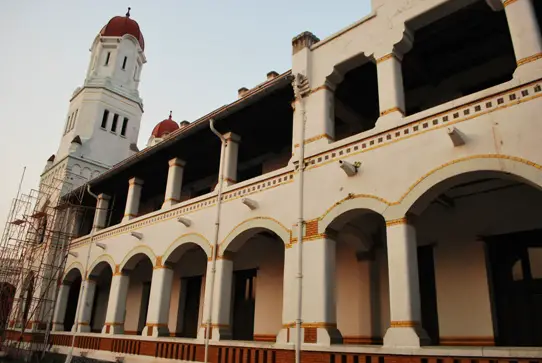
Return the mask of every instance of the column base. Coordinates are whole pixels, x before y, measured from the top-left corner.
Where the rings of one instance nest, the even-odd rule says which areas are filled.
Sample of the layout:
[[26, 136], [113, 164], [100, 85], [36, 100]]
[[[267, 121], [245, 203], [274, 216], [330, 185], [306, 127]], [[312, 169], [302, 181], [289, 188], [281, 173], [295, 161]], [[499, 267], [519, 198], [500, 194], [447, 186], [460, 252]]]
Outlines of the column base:
[[282, 328], [277, 335], [276, 340], [277, 343], [281, 343], [285, 344], [290, 343], [295, 343], [296, 338], [295, 333], [295, 328]]
[[124, 325], [123, 323], [121, 324], [105, 324], [103, 328], [102, 329], [102, 334], [112, 334], [110, 335], [119, 334], [124, 334]]
[[[304, 344], [314, 344], [326, 346], [329, 346], [333, 344], [342, 344], [342, 335], [339, 330], [335, 327], [316, 327], [306, 326], [302, 328], [302, 338]], [[295, 327], [293, 332], [295, 337]]]
[[383, 345], [386, 347], [419, 347], [430, 344], [430, 340], [427, 334], [424, 329], [420, 326], [416, 326], [412, 327], [392, 327], [388, 328], [383, 340]]
[[[231, 330], [229, 326], [224, 326], [212, 325], [210, 334], [209, 339], [211, 341], [232, 340], [232, 335]], [[206, 326], [204, 325], [199, 329], [197, 339], [205, 340], [206, 335]]]
[[404, 114], [400, 111], [397, 109], [379, 117], [376, 123], [376, 127], [380, 130], [386, 130], [399, 126], [402, 122], [404, 118]]
[[168, 324], [154, 324], [152, 325], [146, 325], [143, 330], [142, 332], [142, 336], [161, 337], [165, 337], [163, 336], [169, 337], [170, 335], [169, 329], [167, 325]]
[[541, 71], [542, 71], [542, 56], [539, 55], [540, 58], [533, 58], [533, 60], [523, 64], [519, 65], [514, 72], [513, 78], [521, 83], [526, 82], [532, 81], [538, 79]]
[[57, 331], [59, 332], [64, 331], [64, 323], [53, 323], [52, 326], [52, 331]]
[[77, 326], [77, 332], [84, 333], [89, 333], [91, 332], [91, 328], [90, 325], [86, 324], [81, 324], [80, 322]]

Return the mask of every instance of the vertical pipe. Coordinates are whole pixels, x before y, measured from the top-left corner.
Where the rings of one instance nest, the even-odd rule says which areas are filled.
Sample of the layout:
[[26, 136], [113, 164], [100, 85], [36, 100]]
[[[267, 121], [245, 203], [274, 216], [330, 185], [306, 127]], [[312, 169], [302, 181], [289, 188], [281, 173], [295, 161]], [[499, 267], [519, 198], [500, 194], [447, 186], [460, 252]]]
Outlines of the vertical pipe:
[[209, 122], [211, 131], [221, 140], [221, 148], [219, 168], [218, 193], [217, 194], [217, 206], [215, 223], [214, 238], [212, 248], [212, 257], [210, 289], [210, 293], [208, 309], [208, 319], [206, 323], [204, 353], [204, 363], [208, 363], [208, 359], [209, 341], [211, 328], [213, 305], [214, 290], [216, 270], [216, 260], [217, 254], [220, 222], [220, 218], [222, 199], [222, 191], [224, 179], [224, 172], [223, 168], [225, 149], [227, 146], [227, 140], [214, 128], [214, 120], [211, 118]]

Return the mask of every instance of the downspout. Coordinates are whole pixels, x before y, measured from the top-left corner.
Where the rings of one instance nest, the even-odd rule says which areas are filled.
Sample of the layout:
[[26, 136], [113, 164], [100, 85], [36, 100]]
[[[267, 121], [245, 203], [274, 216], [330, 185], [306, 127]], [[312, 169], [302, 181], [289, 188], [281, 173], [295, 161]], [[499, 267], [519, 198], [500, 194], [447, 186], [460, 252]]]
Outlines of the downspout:
[[212, 248], [211, 267], [210, 293], [208, 311], [208, 319], [206, 323], [204, 353], [204, 363], [208, 363], [208, 357], [209, 343], [211, 328], [213, 308], [214, 290], [216, 270], [216, 259], [218, 251], [218, 244], [220, 221], [220, 217], [222, 201], [222, 192], [224, 177], [223, 167], [225, 150], [227, 146], [227, 140], [214, 128], [214, 121], [211, 117], [209, 123], [211, 131], [221, 140], [221, 148], [219, 170], [217, 201], [214, 237]]
[[296, 276], [298, 283], [298, 295], [297, 306], [296, 329], [295, 362], [301, 363], [301, 356], [302, 334], [301, 326], [302, 322], [302, 292], [303, 286], [302, 282], [303, 278], [303, 241], [304, 219], [304, 172], [305, 166], [304, 162], [305, 146], [304, 140], [305, 138], [306, 116], [302, 97], [300, 91], [301, 86], [299, 84], [302, 74], [296, 74], [294, 81], [294, 91], [295, 97], [299, 102], [301, 121], [299, 144], [300, 150], [298, 160], [298, 195], [297, 248], [298, 255], [297, 272]]
[[[87, 277], [82, 275], [82, 280], [77, 306], [74, 325], [75, 329], [72, 339], [71, 346], [66, 358], [65, 363], [70, 363], [72, 359], [75, 341], [77, 335], [79, 318], [82, 307], [81, 301], [84, 294], [84, 290], [87, 283]], [[86, 276], [90, 259], [93, 242], [94, 232], [95, 234], [94, 222], [89, 236], [89, 246], [87, 252], [86, 261], [83, 273], [84, 273]], [[98, 201], [98, 196], [91, 191], [89, 184], [87, 184], [87, 192], [94, 198]]]

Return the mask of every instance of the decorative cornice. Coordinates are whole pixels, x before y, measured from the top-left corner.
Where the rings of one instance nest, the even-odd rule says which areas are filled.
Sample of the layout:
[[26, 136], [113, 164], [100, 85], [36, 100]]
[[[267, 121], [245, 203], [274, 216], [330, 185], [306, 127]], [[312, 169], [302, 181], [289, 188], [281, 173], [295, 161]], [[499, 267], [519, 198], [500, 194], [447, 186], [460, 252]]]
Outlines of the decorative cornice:
[[420, 326], [420, 323], [417, 321], [391, 321], [390, 323], [390, 327], [393, 328], [397, 328], [416, 327]]
[[528, 63], [533, 62], [537, 60], [542, 58], [542, 53], [540, 53], [533, 55], [519, 60], [517, 61], [517, 65], [518, 67]]

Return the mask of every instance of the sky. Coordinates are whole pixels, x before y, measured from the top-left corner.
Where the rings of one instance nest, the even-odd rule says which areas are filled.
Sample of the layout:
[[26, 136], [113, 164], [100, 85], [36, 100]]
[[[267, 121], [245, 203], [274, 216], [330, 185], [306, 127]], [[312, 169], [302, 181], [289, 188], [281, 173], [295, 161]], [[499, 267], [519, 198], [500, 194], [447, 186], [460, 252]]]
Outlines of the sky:
[[281, 73], [291, 68], [291, 39], [303, 31], [310, 31], [322, 40], [370, 13], [370, 0], [282, 0], [266, 1], [244, 0], [102, 0], [84, 1], [62, 0], [0, 0], [0, 175], [0, 232], [4, 228], [11, 201], [15, 197], [24, 166], [26, 170], [22, 187], [24, 193], [37, 186], [46, 161], [57, 150], [67, 115], [69, 100], [75, 88], [83, 83], [90, 58], [89, 49], [95, 36], [111, 17], [125, 14], [128, 6], [132, 8], [131, 17], [138, 22], [145, 38], [146, 63], [142, 71], [139, 91], [144, 103], [144, 112], [138, 142], [140, 150], [144, 147], [153, 127], [172, 111], [175, 121], [192, 121], [237, 98], [237, 90], [242, 87], [250, 88], [264, 81], [267, 73], [272, 70]]

